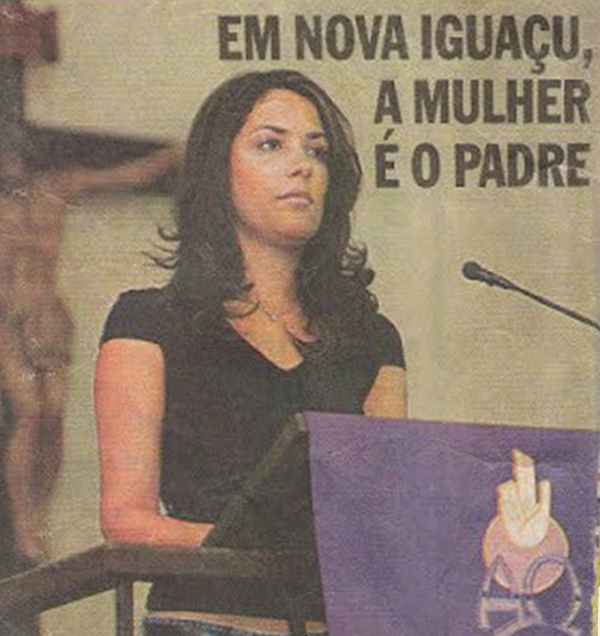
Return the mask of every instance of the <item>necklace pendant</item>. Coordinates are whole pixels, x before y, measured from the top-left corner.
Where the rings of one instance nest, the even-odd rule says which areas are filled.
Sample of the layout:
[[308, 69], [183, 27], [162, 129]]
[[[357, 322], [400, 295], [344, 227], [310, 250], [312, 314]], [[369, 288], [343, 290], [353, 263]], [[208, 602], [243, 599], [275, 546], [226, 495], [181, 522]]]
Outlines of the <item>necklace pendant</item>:
[[281, 319], [281, 315], [277, 312], [271, 311], [259, 300], [257, 304], [258, 308], [264, 313], [271, 322], [279, 322]]

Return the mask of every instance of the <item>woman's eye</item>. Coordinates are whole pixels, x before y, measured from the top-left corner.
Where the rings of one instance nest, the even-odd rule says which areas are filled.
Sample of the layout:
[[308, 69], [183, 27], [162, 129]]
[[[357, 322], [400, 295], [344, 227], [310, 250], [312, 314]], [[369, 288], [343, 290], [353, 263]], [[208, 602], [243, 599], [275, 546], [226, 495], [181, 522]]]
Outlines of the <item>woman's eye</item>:
[[281, 142], [277, 139], [267, 139], [258, 143], [258, 148], [262, 150], [273, 150], [277, 149], [281, 147]]
[[320, 161], [324, 162], [327, 160], [329, 152], [328, 147], [324, 146], [312, 146], [307, 149], [307, 154], [312, 157]]

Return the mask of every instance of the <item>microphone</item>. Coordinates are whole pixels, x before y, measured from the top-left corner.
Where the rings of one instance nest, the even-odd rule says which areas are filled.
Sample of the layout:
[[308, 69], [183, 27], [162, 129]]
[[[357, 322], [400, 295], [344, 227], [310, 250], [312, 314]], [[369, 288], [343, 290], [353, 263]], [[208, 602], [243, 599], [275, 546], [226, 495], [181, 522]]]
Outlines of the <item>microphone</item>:
[[508, 280], [491, 271], [484, 268], [474, 261], [469, 261], [464, 263], [462, 270], [463, 275], [468, 279], [486, 283], [491, 286], [498, 286], [505, 289], [514, 289], [515, 285]]
[[600, 323], [575, 311], [537, 294], [525, 289], [503, 277], [493, 272], [482, 267], [476, 261], [466, 261], [462, 268], [462, 273], [467, 279], [486, 283], [491, 286], [497, 286], [504, 289], [515, 291], [547, 307], [600, 331]]

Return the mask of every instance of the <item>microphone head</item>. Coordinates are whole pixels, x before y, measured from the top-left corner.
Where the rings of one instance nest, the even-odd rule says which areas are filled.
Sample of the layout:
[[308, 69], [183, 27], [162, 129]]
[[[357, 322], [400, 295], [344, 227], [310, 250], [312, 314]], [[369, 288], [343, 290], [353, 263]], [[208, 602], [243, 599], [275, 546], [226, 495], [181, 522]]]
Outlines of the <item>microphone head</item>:
[[481, 280], [482, 269], [480, 265], [474, 261], [468, 261], [463, 264], [462, 271], [463, 275], [468, 279], [473, 280]]
[[497, 274], [482, 267], [477, 262], [469, 261], [463, 264], [462, 273], [467, 279], [477, 281], [483, 282], [491, 286], [497, 286], [506, 289], [515, 289], [514, 284]]

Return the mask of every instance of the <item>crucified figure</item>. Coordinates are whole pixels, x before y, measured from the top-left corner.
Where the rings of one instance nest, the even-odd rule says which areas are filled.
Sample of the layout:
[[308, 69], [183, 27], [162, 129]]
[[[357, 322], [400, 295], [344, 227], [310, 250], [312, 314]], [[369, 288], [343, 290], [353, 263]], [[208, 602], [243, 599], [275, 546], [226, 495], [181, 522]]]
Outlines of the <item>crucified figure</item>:
[[73, 197], [84, 192], [113, 189], [126, 189], [153, 181], [177, 166], [180, 160], [179, 148], [167, 148], [126, 164], [103, 170], [76, 169], [59, 172], [29, 173], [18, 151], [0, 149], [0, 389], [10, 414], [10, 430], [4, 454], [4, 474], [11, 516], [16, 570], [43, 561], [47, 556], [47, 516], [51, 497], [61, 464], [63, 431], [62, 421], [73, 324], [57, 288], [57, 268], [62, 240], [65, 208]]

